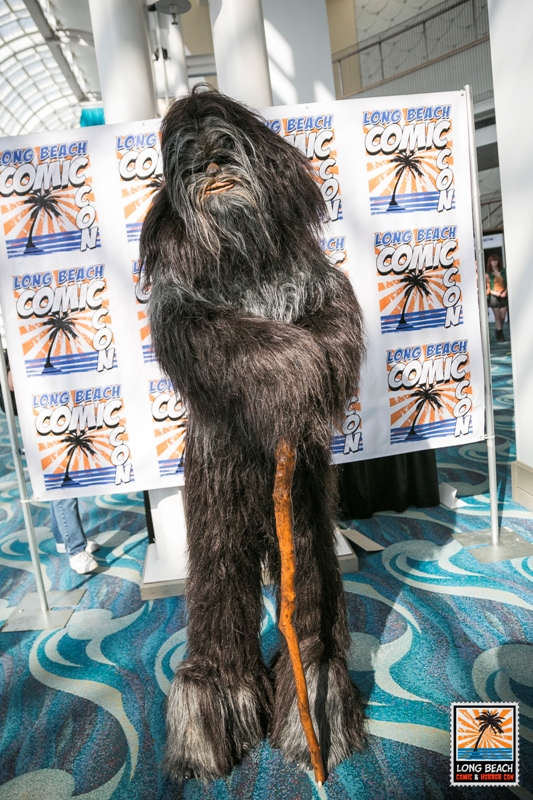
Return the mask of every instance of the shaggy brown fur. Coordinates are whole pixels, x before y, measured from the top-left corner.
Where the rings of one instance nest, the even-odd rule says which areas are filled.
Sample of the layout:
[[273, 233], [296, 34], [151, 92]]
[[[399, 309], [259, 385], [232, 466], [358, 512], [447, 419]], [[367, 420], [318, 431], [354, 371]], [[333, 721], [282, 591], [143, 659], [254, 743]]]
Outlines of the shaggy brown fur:
[[223, 776], [270, 730], [271, 744], [307, 767], [309, 759], [305, 738], [296, 712], [294, 682], [284, 642], [272, 676], [261, 660], [260, 641], [262, 565], [279, 580], [279, 559], [272, 500], [275, 444], [283, 436], [298, 448], [293, 493], [298, 605], [295, 617], [315, 722], [324, 759], [330, 770], [365, 741], [360, 699], [345, 667], [349, 641], [341, 577], [334, 549], [335, 490], [330, 462], [331, 420], [343, 418], [345, 404], [356, 388], [363, 349], [361, 313], [348, 279], [328, 262], [317, 240], [325, 209], [319, 188], [303, 155], [272, 132], [253, 112], [219, 93], [200, 89], [172, 105], [161, 125], [165, 183], [157, 195], [142, 230], [141, 255], [151, 292], [150, 321], [157, 358], [188, 406], [189, 422], [185, 467], [186, 512], [189, 549], [189, 578], [187, 587], [189, 656], [174, 676], [167, 711], [168, 737], [166, 765], [173, 776], [193, 775], [204, 781]]

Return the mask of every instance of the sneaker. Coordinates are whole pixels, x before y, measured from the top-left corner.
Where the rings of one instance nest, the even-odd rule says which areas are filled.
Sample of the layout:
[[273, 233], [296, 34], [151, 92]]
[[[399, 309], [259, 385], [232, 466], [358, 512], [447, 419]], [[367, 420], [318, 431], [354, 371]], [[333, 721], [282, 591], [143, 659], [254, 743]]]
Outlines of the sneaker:
[[92, 572], [98, 567], [98, 563], [85, 549], [73, 556], [69, 556], [70, 567], [79, 574], [84, 574]]
[[[90, 554], [96, 552], [100, 547], [96, 542], [92, 540], [88, 540], [85, 550]], [[63, 542], [59, 543], [56, 542], [56, 551], [61, 554], [66, 553], [66, 547]]]

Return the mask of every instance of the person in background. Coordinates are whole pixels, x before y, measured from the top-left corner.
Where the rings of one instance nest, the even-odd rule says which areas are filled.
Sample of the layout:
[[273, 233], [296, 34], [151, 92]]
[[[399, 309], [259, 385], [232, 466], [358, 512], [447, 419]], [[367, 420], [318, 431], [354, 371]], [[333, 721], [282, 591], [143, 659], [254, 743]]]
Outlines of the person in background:
[[[99, 545], [95, 542], [86, 538], [80, 519], [78, 499], [74, 498], [50, 501], [51, 528], [56, 544], [57, 553], [68, 553], [70, 567], [79, 574], [84, 574], [92, 572], [98, 567], [98, 562], [93, 558], [92, 553], [99, 549]], [[12, 376], [9, 364], [6, 359], [8, 385], [11, 395], [14, 413], [17, 414]], [[1, 408], [5, 411], [2, 397]]]
[[496, 337], [497, 341], [505, 341], [503, 326], [506, 317], [508, 304], [507, 297], [507, 287], [506, 272], [498, 255], [492, 254], [488, 258], [486, 266], [486, 288], [488, 304], [493, 311], [495, 319]]
[[68, 553], [70, 567], [79, 574], [84, 574], [92, 572], [98, 567], [98, 563], [92, 555], [100, 547], [97, 543], [86, 538], [82, 525], [79, 512], [79, 505], [77, 497], [50, 501], [51, 528], [56, 544], [57, 553]]

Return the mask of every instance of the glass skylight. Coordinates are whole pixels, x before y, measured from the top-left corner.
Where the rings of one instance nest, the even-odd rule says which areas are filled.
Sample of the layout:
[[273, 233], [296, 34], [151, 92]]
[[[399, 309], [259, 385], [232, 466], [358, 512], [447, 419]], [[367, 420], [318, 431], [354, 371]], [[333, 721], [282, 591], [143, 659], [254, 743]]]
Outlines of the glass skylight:
[[[79, 123], [80, 111], [79, 103], [38, 28], [22, 0], [0, 0], [0, 136], [10, 136], [29, 132], [76, 127]], [[56, 42], [53, 47], [60, 47], [81, 88], [85, 90], [82, 76], [76, 68], [67, 44]], [[54, 29], [53, 21], [50, 17], [48, 4], [42, 3], [48, 20]]]

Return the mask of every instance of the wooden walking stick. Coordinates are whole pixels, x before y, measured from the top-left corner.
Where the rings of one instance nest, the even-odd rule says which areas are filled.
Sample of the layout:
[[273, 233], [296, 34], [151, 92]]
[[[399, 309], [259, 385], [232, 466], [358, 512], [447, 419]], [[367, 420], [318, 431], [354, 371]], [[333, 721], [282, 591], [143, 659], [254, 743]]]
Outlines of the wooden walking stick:
[[279, 544], [281, 560], [281, 603], [279, 615], [279, 628], [286, 640], [295, 680], [298, 708], [301, 722], [307, 741], [316, 782], [320, 787], [325, 781], [325, 771], [319, 744], [314, 730], [311, 716], [305, 675], [297, 636], [292, 619], [296, 604], [295, 583], [295, 556], [293, 530], [293, 516], [291, 490], [296, 458], [296, 450], [284, 439], [280, 439], [276, 452], [276, 470], [273, 495], [277, 535]]

